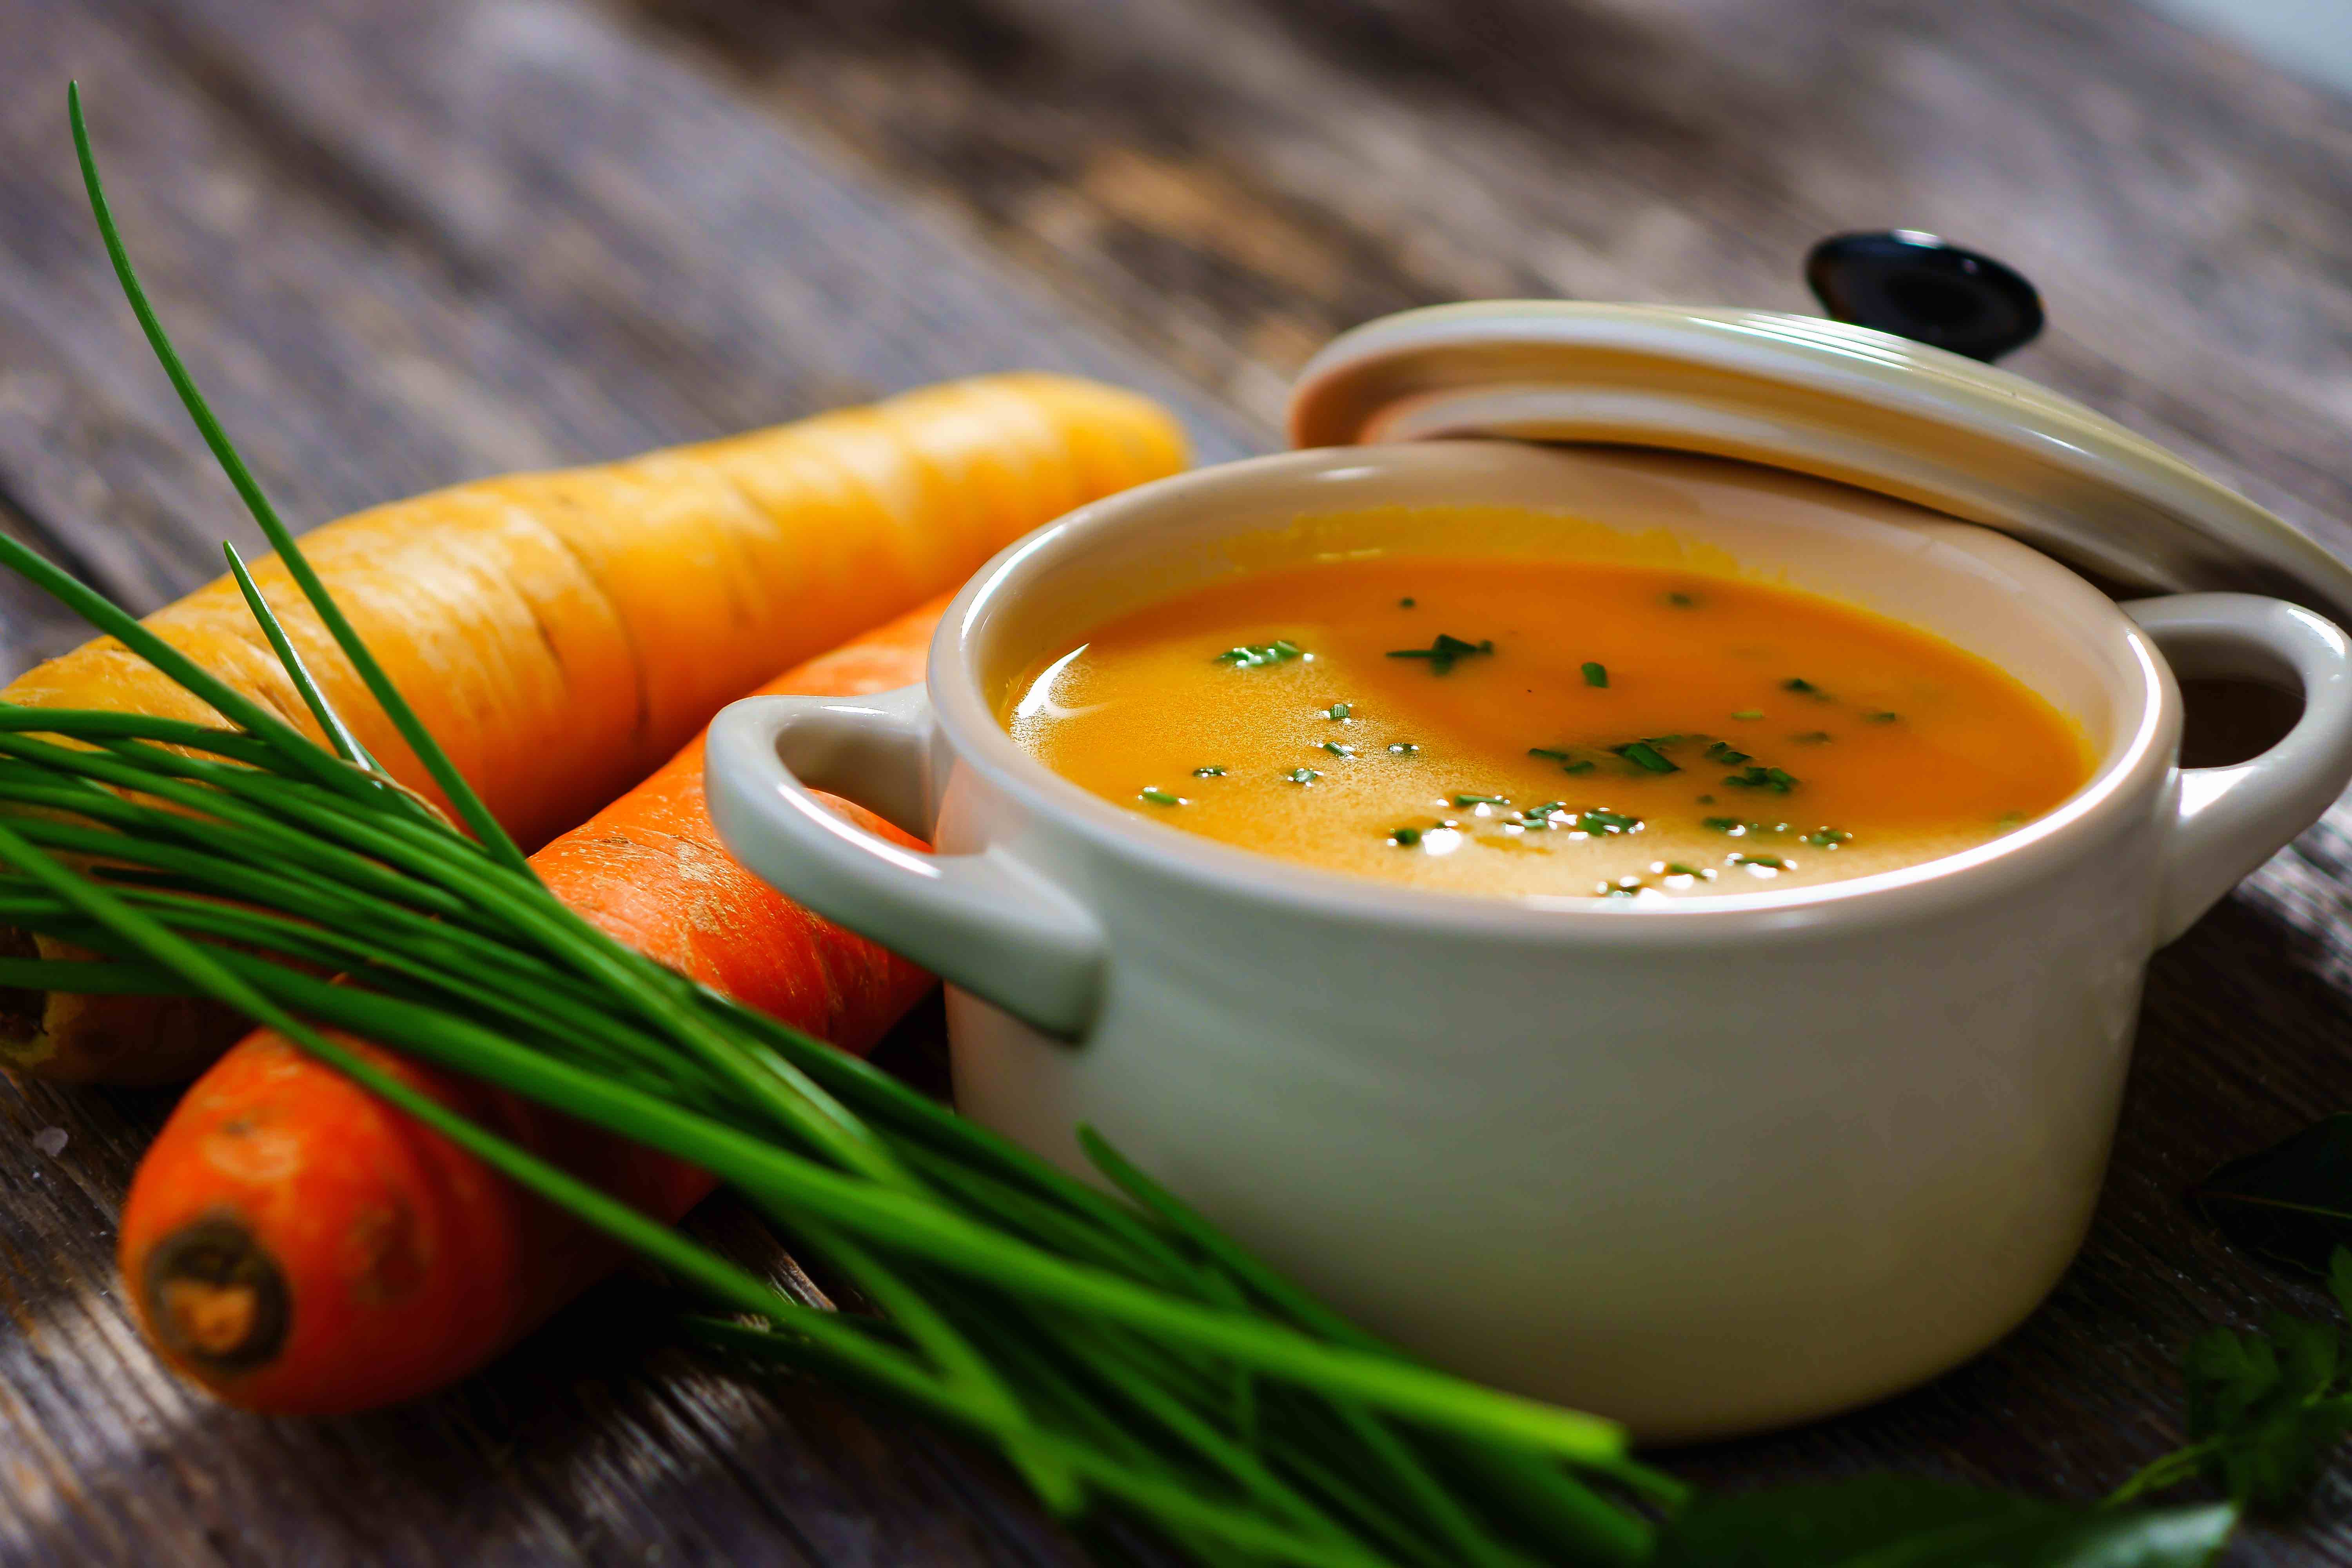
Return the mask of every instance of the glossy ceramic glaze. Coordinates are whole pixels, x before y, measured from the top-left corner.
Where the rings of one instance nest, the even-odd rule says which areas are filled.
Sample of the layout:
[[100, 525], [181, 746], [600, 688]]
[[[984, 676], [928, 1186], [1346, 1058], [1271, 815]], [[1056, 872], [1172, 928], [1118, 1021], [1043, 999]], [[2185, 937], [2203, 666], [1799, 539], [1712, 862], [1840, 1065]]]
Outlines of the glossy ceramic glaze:
[[[1715, 459], [1461, 441], [1273, 457], [1178, 477], [1087, 508], [1002, 554], [956, 601], [935, 646], [929, 686], [864, 702], [767, 698], [735, 705], [711, 730], [709, 780], [718, 826], [743, 861], [818, 910], [902, 948], [948, 977], [958, 1097], [964, 1111], [1074, 1168], [1073, 1126], [1089, 1122], [1220, 1224], [1360, 1321], [1451, 1369], [1622, 1418], [1653, 1439], [1717, 1435], [1801, 1419], [1884, 1394], [1953, 1364], [2013, 1325], [2047, 1291], [2076, 1247], [2101, 1184], [2147, 954], [2324, 809], [2352, 775], [2352, 685], [2344, 637], [2312, 613], [2243, 595], [2190, 595], [2120, 608], [2066, 571], [2014, 541], [1878, 496]], [[1574, 554], [1613, 534], [1717, 570], [1754, 573], [1907, 621], [2000, 663], [2084, 727], [2100, 758], [2092, 780], [2060, 809], [2011, 836], [1944, 860], [1829, 886], [1651, 907], [1638, 900], [1490, 899], [1371, 884], [1202, 841], [1093, 798], [1023, 754], [994, 720], [1000, 685], [1056, 635], [1246, 563], [1364, 539], [1318, 516], [1464, 500], [1533, 508], [1530, 529], [1494, 548]], [[2179, 701], [2168, 659], [2189, 672], [2283, 674], [2305, 690], [2305, 717], [2274, 750], [2236, 769], [2178, 771]], [[853, 795], [938, 842], [939, 857], [908, 855], [846, 826], [807, 787]]]

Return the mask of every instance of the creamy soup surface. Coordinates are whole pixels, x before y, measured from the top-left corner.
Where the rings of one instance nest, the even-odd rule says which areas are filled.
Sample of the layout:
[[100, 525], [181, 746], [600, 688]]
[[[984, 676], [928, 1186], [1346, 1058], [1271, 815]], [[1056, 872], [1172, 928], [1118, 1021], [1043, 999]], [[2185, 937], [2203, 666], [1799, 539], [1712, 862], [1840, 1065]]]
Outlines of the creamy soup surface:
[[2093, 759], [2080, 730], [2012, 677], [1958, 647], [1873, 614], [1787, 588], [1649, 565], [1389, 556], [1262, 571], [1222, 580], [1098, 626], [1077, 647], [1054, 649], [1010, 683], [1000, 716], [1013, 739], [1055, 772], [1141, 816], [1220, 841], [1330, 869], [1459, 892], [1661, 899], [1764, 891], [1914, 865], [1982, 843], [2058, 805], [2087, 780]]

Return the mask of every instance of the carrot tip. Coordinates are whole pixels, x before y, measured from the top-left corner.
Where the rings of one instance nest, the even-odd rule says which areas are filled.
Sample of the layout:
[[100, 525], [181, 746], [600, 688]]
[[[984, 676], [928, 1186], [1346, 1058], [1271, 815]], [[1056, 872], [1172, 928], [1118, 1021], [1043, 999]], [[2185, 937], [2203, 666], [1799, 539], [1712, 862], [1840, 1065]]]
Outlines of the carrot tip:
[[290, 1327], [290, 1301], [281, 1269], [251, 1233], [236, 1221], [216, 1217], [196, 1221], [170, 1235], [151, 1250], [142, 1274], [142, 1300], [155, 1332], [171, 1354], [197, 1368], [215, 1373], [247, 1372], [270, 1363], [283, 1347]]

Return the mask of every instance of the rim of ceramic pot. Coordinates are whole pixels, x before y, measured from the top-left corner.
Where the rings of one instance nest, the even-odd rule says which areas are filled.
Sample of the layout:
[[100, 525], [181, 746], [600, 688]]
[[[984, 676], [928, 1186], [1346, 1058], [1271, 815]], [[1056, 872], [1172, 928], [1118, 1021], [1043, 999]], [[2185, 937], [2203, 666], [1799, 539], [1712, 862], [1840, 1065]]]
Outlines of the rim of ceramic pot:
[[[1978, 847], [1916, 864], [1834, 882], [1663, 901], [1570, 895], [1497, 895], [1435, 890], [1328, 870], [1226, 845], [1123, 810], [1055, 773], [1020, 747], [1001, 726], [982, 683], [980, 657], [998, 618], [1045, 574], [1156, 519], [1171, 506], [1213, 508], [1222, 492], [1238, 501], [1270, 485], [1328, 478], [1365, 479], [1448, 463], [1465, 450], [1491, 456], [1495, 442], [1434, 441], [1287, 452], [1188, 471], [1087, 505], [1009, 546], [979, 572], [951, 603], [933, 640], [927, 686], [933, 712], [956, 758], [1034, 817], [1058, 824], [1102, 854], [1181, 884], [1296, 912], [1402, 929], [1568, 935], [1606, 943], [1729, 940], [1889, 922], [2003, 895], [2021, 884], [2047, 877], [2104, 841], [2161, 785], [2173, 763], [2180, 702], [2169, 668], [2147, 635], [2081, 578], [2030, 547], [1987, 530], [1984, 538], [2009, 573], [2046, 585], [2049, 595], [2105, 604], [2102, 630], [2125, 655], [2134, 689], [2090, 779], [2051, 813]], [[1854, 519], [1863, 529], [1895, 531], [1876, 520]]]

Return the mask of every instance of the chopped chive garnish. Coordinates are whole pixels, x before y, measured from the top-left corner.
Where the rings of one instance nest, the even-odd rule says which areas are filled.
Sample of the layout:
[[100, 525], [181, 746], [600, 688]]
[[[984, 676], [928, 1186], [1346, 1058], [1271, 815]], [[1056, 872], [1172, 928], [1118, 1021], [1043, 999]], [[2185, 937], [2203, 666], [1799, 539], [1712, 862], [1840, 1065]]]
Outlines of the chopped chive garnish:
[[1731, 715], [1735, 720], [1745, 721], [1753, 721], [1761, 720], [1764, 716], [1762, 710], [1744, 709], [1736, 711]]
[[1320, 778], [1321, 774], [1318, 771], [1305, 767], [1297, 767], [1284, 775], [1287, 782], [1302, 784], [1308, 784]]
[[1204, 778], [1225, 776], [1227, 771], [1223, 766], [1211, 765], [1197, 768], [1192, 771], [1192, 776]]
[[1401, 607], [1409, 608], [1415, 607], [1416, 600], [1411, 596], [1406, 596], [1400, 599], [1399, 603]]
[[1828, 700], [1828, 694], [1810, 681], [1801, 678], [1792, 678], [1781, 683], [1783, 689]]
[[1873, 724], [1887, 724], [1896, 722], [1900, 717], [1897, 713], [1886, 710], [1869, 712], [1864, 716], [1864, 721]]
[[1750, 764], [1738, 773], [1727, 775], [1722, 783], [1733, 787], [1768, 790], [1773, 793], [1787, 794], [1798, 784], [1799, 781], [1782, 770]]
[[1277, 639], [1266, 645], [1239, 645], [1215, 656], [1213, 662], [1242, 668], [1253, 668], [1292, 660], [1302, 657], [1304, 650], [1286, 639]]
[[1664, 602], [1669, 606], [1682, 608], [1695, 607], [1699, 603], [1696, 596], [1685, 592], [1673, 591], [1664, 595]]
[[1417, 743], [1403, 742], [1391, 743], [1386, 749], [1391, 754], [1410, 756], [1417, 754], [1421, 749]]
[[1355, 754], [1354, 748], [1339, 742], [1326, 742], [1320, 743], [1320, 748], [1328, 752], [1343, 758], [1351, 757]]
[[1482, 805], [1502, 806], [1509, 804], [1507, 797], [1464, 792], [1455, 794], [1452, 796], [1453, 804], [1457, 807]]
[[1565, 763], [1571, 760], [1571, 753], [1566, 751], [1542, 748], [1529, 748], [1527, 754], [1531, 757], [1542, 758], [1559, 762]]
[[1706, 753], [1706, 760], [1727, 766], [1738, 766], [1749, 761], [1750, 754], [1738, 751], [1726, 742], [1718, 741], [1710, 745]]
[[1711, 805], [1716, 803], [1716, 797], [1711, 794], [1702, 794], [1696, 797], [1696, 803], [1702, 805]]
[[1759, 867], [1775, 869], [1786, 868], [1787, 863], [1780, 857], [1769, 855], [1751, 855], [1740, 853], [1735, 853], [1729, 857], [1730, 864]]
[[1664, 865], [1665, 874], [1673, 875], [1696, 877], [1703, 875], [1700, 869], [1680, 862], [1669, 862]]
[[1647, 772], [1664, 773], [1680, 771], [1678, 765], [1666, 759], [1657, 749], [1660, 742], [1644, 740], [1612, 748], [1614, 753], [1622, 757]]
[[1325, 716], [1331, 721], [1345, 721], [1349, 718], [1351, 711], [1350, 705], [1346, 703], [1334, 703], [1325, 710]]
[[1602, 896], [1616, 898], [1631, 898], [1636, 896], [1643, 887], [1639, 878], [1623, 878], [1614, 884], [1603, 883], [1599, 889]]
[[1573, 775], [1592, 772], [1596, 765], [1591, 760], [1580, 760], [1564, 765], [1562, 771], [1566, 773]]
[[1464, 658], [1494, 653], [1492, 639], [1474, 643], [1440, 632], [1428, 648], [1389, 650], [1386, 657], [1393, 658], [1428, 659], [1433, 673], [1441, 676], [1448, 674], [1455, 662]]
[[1851, 840], [1853, 837], [1851, 833], [1824, 826], [1802, 837], [1802, 842], [1818, 848], [1832, 849]]
[[1643, 826], [1643, 819], [1598, 808], [1584, 811], [1576, 820], [1575, 826], [1590, 834], [1611, 835], [1638, 831]]
[[1149, 787], [1139, 792], [1139, 798], [1160, 806], [1174, 806], [1186, 804], [1183, 798], [1168, 791], [1155, 787]]
[[1581, 664], [1581, 670], [1586, 685], [1591, 688], [1605, 689], [1610, 685], [1606, 667], [1597, 661], [1589, 661]]
[[2001, 814], [1996, 820], [1996, 827], [2005, 829], [2019, 826], [2027, 820], [2026, 814], [2020, 812], [2013, 811]]
[[1418, 843], [1423, 834], [1423, 829], [1410, 826], [1395, 828], [1389, 836], [1390, 842], [1399, 847], [1411, 847]]
[[1744, 835], [1747, 830], [1745, 826], [1738, 818], [1727, 816], [1709, 816], [1702, 819], [1702, 826], [1713, 830], [1735, 836]]
[[1802, 733], [1791, 737], [1792, 742], [1801, 744], [1818, 744], [1827, 742], [1833, 739], [1832, 734], [1824, 731], [1815, 731]]

